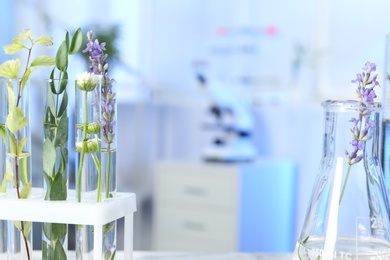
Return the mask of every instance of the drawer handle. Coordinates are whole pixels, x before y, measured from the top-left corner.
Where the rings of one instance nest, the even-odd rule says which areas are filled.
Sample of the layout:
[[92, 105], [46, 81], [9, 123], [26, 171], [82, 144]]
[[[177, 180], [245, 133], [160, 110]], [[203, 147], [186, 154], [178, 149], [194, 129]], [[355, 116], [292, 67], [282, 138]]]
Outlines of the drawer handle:
[[185, 220], [183, 223], [183, 228], [188, 230], [195, 231], [204, 231], [206, 229], [204, 224], [202, 223], [193, 221]]
[[197, 187], [190, 186], [186, 186], [184, 190], [186, 194], [193, 196], [206, 196], [207, 193], [205, 189]]

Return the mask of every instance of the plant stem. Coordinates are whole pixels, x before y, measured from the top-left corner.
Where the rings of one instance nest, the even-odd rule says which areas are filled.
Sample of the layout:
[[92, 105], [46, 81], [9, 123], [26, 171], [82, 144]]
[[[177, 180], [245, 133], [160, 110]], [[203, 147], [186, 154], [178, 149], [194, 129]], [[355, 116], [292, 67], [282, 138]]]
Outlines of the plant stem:
[[81, 179], [83, 168], [85, 153], [86, 148], [87, 150], [86, 143], [87, 134], [88, 118], [87, 99], [87, 91], [84, 91], [84, 120], [83, 133], [82, 148], [80, 157], [80, 163], [78, 171], [78, 180], [77, 187], [78, 195], [77, 193], [78, 198], [78, 202], [81, 202]]
[[348, 167], [345, 179], [343, 185], [339, 200], [339, 204], [340, 206], [343, 197], [346, 186], [350, 172], [352, 164], [351, 166], [351, 163]]
[[97, 198], [96, 202], [101, 202], [101, 193], [102, 184], [101, 186], [102, 178], [101, 169], [101, 165], [98, 159], [94, 153], [91, 154], [91, 155], [93, 159], [98, 172], [98, 176], [97, 191]]
[[106, 198], [109, 198], [110, 183], [111, 167], [111, 151], [110, 142], [107, 147], [108, 159], [107, 167], [106, 180]]

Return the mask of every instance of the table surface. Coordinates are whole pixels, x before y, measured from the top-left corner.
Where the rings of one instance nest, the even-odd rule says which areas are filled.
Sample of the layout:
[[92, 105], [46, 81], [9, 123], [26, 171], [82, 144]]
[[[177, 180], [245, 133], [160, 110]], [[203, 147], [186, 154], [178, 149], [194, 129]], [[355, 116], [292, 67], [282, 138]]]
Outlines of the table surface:
[[234, 252], [230, 253], [206, 253], [176, 252], [163, 252], [143, 251], [145, 252], [136, 251], [133, 255], [135, 260], [169, 260], [167, 259], [176, 260], [267, 260], [272, 259], [289, 260], [292, 258], [291, 254], [278, 254], [256, 253], [238, 253]]
[[[236, 252], [226, 253], [206, 253], [184, 252], [166, 252], [144, 251], [135, 251], [133, 254], [133, 260], [268, 260], [272, 259], [279, 260], [291, 260], [292, 257], [291, 254], [278, 254], [256, 253], [240, 253]], [[33, 259], [36, 260], [41, 259], [39, 251], [34, 251], [33, 255]], [[123, 252], [117, 252], [117, 259], [119, 260], [123, 259]], [[74, 255], [71, 254], [67, 256], [69, 260], [75, 259]]]

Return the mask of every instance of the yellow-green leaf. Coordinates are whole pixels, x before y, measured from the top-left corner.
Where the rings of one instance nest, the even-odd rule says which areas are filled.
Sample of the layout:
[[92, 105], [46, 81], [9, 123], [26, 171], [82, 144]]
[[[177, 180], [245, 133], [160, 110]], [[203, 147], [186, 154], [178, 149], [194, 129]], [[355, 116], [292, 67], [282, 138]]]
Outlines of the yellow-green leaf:
[[52, 37], [46, 36], [42, 36], [38, 38], [35, 42], [39, 43], [44, 46], [51, 46], [53, 45], [53, 41]]
[[16, 107], [10, 111], [6, 119], [6, 125], [10, 132], [16, 135], [17, 131], [22, 129], [23, 128], [28, 124], [28, 120], [27, 119], [24, 115], [24, 111], [20, 108], [18, 107]]
[[11, 44], [4, 46], [3, 48], [6, 54], [13, 54], [17, 52], [23, 48], [24, 46], [23, 42], [19, 39], [15, 38], [17, 39], [13, 39]]
[[16, 106], [16, 98], [15, 93], [14, 93], [12, 84], [7, 84], [8, 100], [8, 107], [9, 111], [13, 110]]
[[45, 66], [51, 66], [55, 65], [55, 60], [54, 58], [47, 55], [40, 55], [33, 60], [31, 64], [32, 67]]
[[14, 183], [14, 175], [12, 163], [8, 160], [6, 160], [6, 171], [4, 179], [8, 182], [12, 183], [13, 185]]
[[19, 142], [17, 149], [18, 153], [21, 153], [23, 150], [25, 144], [28, 139], [29, 138], [25, 137]]
[[30, 67], [30, 68], [26, 70], [21, 79], [21, 87], [23, 91], [24, 89], [24, 88], [29, 79], [31, 75], [35, 70], [38, 67]]
[[27, 198], [29, 197], [31, 193], [31, 189], [32, 187], [31, 183], [27, 183], [29, 184], [24, 185], [21, 190], [20, 193], [20, 197], [23, 198]]
[[0, 65], [0, 76], [11, 79], [15, 79], [18, 78], [18, 73], [20, 65], [20, 61], [19, 59], [15, 59], [13, 60], [9, 60], [1, 64]]
[[18, 39], [22, 40], [27, 39], [31, 37], [31, 30], [27, 28], [26, 29], [20, 32], [19, 31]]
[[25, 222], [24, 228], [24, 232], [23, 233], [25, 237], [28, 237], [30, 232], [31, 232], [32, 226], [32, 222]]

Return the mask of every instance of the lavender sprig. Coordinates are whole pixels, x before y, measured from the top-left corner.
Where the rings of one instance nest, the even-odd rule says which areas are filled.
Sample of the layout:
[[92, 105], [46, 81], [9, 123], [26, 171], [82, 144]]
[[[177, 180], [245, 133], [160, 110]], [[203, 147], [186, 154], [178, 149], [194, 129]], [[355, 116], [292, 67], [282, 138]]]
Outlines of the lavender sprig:
[[349, 165], [342, 189], [339, 201], [339, 205], [340, 205], [345, 189], [346, 185], [352, 165], [360, 162], [363, 158], [363, 152], [365, 145], [366, 141], [372, 138], [369, 130], [374, 127], [374, 123], [370, 119], [370, 112], [366, 110], [367, 103], [374, 102], [374, 99], [377, 97], [374, 89], [376, 86], [380, 86], [377, 80], [377, 74], [373, 75], [372, 76], [372, 72], [376, 71], [376, 66], [374, 63], [366, 62], [365, 66], [362, 73], [357, 74], [356, 79], [351, 81], [352, 83], [356, 83], [357, 87], [356, 92], [359, 99], [360, 105], [358, 118], [353, 118], [349, 121], [353, 123], [353, 127], [351, 130], [351, 134], [353, 139], [351, 142], [352, 148], [352, 152], [345, 151], [346, 158]]
[[98, 39], [93, 40], [93, 32], [89, 31], [87, 34], [88, 41], [86, 49], [83, 50], [84, 53], [89, 51], [89, 58], [91, 63], [90, 67], [90, 71], [95, 74], [98, 74], [102, 76], [101, 96], [102, 130], [102, 138], [105, 143], [109, 144], [113, 143], [115, 136], [115, 112], [116, 94], [113, 90], [113, 86], [112, 85], [114, 81], [108, 77], [108, 71], [107, 54], [104, 53], [106, 43], [99, 43]]

